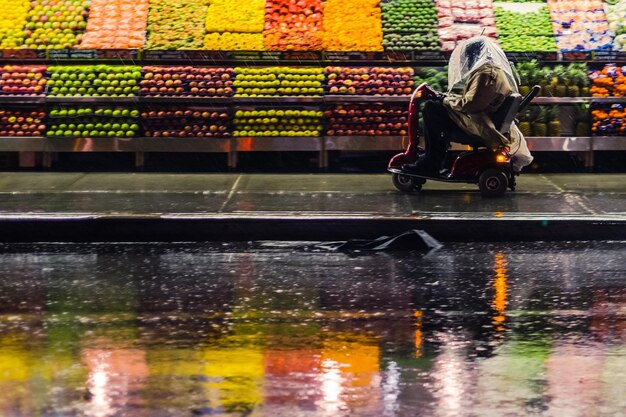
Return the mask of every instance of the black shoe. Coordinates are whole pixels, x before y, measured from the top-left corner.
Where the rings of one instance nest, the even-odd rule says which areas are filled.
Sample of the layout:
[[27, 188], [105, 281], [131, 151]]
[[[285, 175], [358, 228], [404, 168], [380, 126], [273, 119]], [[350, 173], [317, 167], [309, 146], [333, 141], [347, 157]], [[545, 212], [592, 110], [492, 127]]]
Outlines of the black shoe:
[[439, 176], [439, 169], [438, 164], [432, 162], [426, 159], [423, 160], [419, 160], [415, 163], [411, 164], [404, 164], [402, 167], [402, 171], [411, 174], [429, 176]]

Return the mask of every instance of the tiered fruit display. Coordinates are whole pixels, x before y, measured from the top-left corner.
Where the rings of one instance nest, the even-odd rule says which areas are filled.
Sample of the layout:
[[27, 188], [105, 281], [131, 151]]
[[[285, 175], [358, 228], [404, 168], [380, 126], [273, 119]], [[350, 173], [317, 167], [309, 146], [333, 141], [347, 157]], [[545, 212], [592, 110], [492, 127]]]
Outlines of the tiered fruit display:
[[438, 51], [440, 47], [438, 32], [437, 12], [434, 0], [392, 0], [385, 3], [381, 3], [384, 38], [383, 45], [386, 50], [429, 50]]
[[207, 67], [175, 66], [171, 67], [153, 66], [147, 66], [142, 68], [143, 78], [140, 82], [140, 94], [144, 96], [161, 97], [229, 97], [233, 95], [234, 69], [225, 67]]
[[266, 0], [264, 42], [266, 49], [277, 51], [302, 50], [322, 50], [322, 16], [323, 4], [322, 0], [301, 0], [297, 1], [291, 0]]
[[45, 133], [46, 127], [44, 121], [46, 115], [44, 111], [24, 110], [19, 110], [3, 108], [4, 109], [0, 109], [0, 136], [41, 136]]
[[322, 123], [323, 112], [319, 110], [273, 109], [256, 109], [252, 110], [238, 110], [235, 115], [233, 136], [240, 137], [314, 137], [320, 136], [323, 128]]
[[520, 84], [519, 88], [520, 94], [525, 95], [529, 93], [532, 86], [539, 85], [542, 87], [541, 95], [546, 96], [570, 97], [589, 96], [589, 81], [587, 75], [586, 63], [571, 63], [567, 65], [557, 65], [553, 67], [544, 66], [540, 66], [537, 59], [518, 63], [516, 68], [520, 78]]
[[209, 3], [205, 23], [207, 33], [204, 42], [204, 48], [211, 50], [264, 50], [263, 36], [265, 13], [265, 0], [214, 0]]
[[626, 1], [615, 1], [615, 5], [605, 1], [604, 8], [609, 26], [609, 31], [615, 35], [613, 46], [613, 50], [620, 51], [626, 51]]
[[448, 88], [448, 70], [447, 66], [442, 68], [420, 68], [416, 70], [416, 75], [414, 79], [414, 85], [418, 86], [423, 83], [427, 84], [436, 91], [441, 92], [446, 92]]
[[14, 49], [22, 46], [24, 42], [24, 27], [27, 21], [28, 11], [30, 7], [30, 1], [26, 0], [3, 0], [0, 4], [0, 49]]
[[589, 73], [589, 78], [591, 82], [591, 93], [593, 97], [626, 97], [626, 66], [621, 67], [614, 64], [608, 64], [599, 70], [591, 70]]
[[326, 134], [329, 136], [403, 136], [407, 134], [408, 128], [408, 111], [406, 106], [402, 105], [391, 105], [387, 103], [369, 103], [365, 104], [356, 103], [352, 104], [337, 104], [325, 112], [325, 116], [328, 122], [328, 128]]
[[52, 66], [48, 68], [49, 75], [48, 86], [48, 95], [61, 97], [65, 96], [79, 97], [83, 96], [104, 97], [130, 97], [136, 95], [139, 91], [138, 84], [141, 76], [140, 67], [136, 66], [87, 65], [79, 66]]
[[604, 10], [602, 0], [550, 0], [548, 4], [559, 51], [612, 50], [612, 36], [609, 30], [609, 25]]
[[441, 40], [441, 47], [443, 51], [452, 51], [460, 41], [464, 40], [477, 35], [482, 35], [495, 38], [496, 34], [495, 22], [493, 12], [493, 0], [473, 0], [465, 1], [443, 0], [437, 0], [437, 12], [439, 20], [439, 36]]
[[45, 74], [46, 66], [27, 66], [5, 65], [0, 69], [1, 73], [0, 78], [0, 95], [15, 95], [42, 96], [44, 93], [46, 82]]
[[326, 0], [324, 4], [323, 27], [323, 48], [328, 51], [382, 51], [383, 31], [382, 33], [381, 11], [379, 7], [379, 0]]
[[101, 137], [137, 137], [140, 128], [138, 120], [139, 111], [133, 108], [114, 106], [56, 106], [49, 112], [49, 125], [47, 133], [47, 137], [86, 137], [90, 138]]
[[257, 68], [245, 67], [236, 67], [234, 71], [236, 75], [236, 80], [234, 81], [235, 91], [235, 97], [259, 97], [282, 96], [319, 96], [323, 94], [323, 84], [324, 76], [322, 68], [314, 67], [261, 67]]
[[208, 4], [207, 0], [151, 0], [148, 18], [147, 37], [146, 49], [170, 50], [175, 49], [203, 49], [205, 30], [204, 21]]
[[25, 26], [25, 45], [30, 48], [39, 49], [64, 49], [73, 48], [81, 42], [89, 13], [89, 0], [33, 0], [28, 15], [27, 22]]
[[149, 6], [149, 0], [91, 0], [90, 7], [90, 12], [85, 34], [80, 45], [81, 48], [106, 49], [137, 49], [142, 48], [145, 42], [145, 35]]
[[592, 124], [591, 131], [593, 136], [624, 136], [626, 129], [626, 113], [623, 104], [594, 104], [591, 111], [592, 119]]
[[521, 12], [517, 9], [511, 10], [501, 5], [495, 6], [495, 14], [500, 45], [504, 51], [513, 52], [549, 52], [556, 51], [556, 46], [548, 9], [545, 4], [537, 3], [533, 8], [528, 11]]
[[142, 112], [141, 117], [145, 132], [145, 137], [214, 137], [219, 138], [231, 136], [229, 124], [229, 114], [225, 111], [217, 111], [204, 107], [159, 106]]
[[327, 80], [327, 90], [330, 95], [363, 95], [388, 96], [411, 95], [414, 84], [413, 76], [415, 72], [411, 67], [401, 67], [397, 68], [387, 67], [326, 67], [324, 70]]

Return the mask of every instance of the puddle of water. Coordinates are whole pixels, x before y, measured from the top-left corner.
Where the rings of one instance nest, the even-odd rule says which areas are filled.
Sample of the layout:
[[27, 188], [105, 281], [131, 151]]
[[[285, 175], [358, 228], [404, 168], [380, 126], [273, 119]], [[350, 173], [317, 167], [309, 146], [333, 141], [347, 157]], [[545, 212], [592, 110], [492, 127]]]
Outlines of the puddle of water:
[[622, 391], [626, 364], [626, 285], [625, 246], [623, 241], [556, 245], [453, 245], [426, 256], [407, 253], [352, 257], [339, 253], [308, 252], [286, 244], [187, 246], [7, 246], [0, 255], [0, 415], [5, 416], [178, 416], [201, 415], [238, 416], [341, 416], [620, 415], [626, 407]]

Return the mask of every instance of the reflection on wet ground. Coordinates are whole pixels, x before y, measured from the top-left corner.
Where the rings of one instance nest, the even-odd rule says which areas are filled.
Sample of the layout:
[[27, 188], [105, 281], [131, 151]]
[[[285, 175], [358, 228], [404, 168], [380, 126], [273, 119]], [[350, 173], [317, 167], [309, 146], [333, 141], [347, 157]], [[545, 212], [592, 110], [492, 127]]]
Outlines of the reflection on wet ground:
[[0, 260], [0, 410], [2, 416], [295, 416], [484, 416], [488, 415], [615, 416], [626, 411], [626, 398], [623, 394], [626, 366], [626, 245], [623, 241], [573, 244], [450, 245], [426, 256], [406, 253], [361, 256], [312, 251], [284, 244], [152, 246], [113, 245], [72, 247], [66, 245], [1, 247]]

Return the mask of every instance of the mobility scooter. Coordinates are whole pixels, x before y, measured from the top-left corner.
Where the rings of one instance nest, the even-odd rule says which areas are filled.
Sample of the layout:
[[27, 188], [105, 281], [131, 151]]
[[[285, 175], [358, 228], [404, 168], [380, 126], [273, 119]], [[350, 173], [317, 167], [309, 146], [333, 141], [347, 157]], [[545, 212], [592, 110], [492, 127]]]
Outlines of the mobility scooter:
[[[406, 151], [395, 156], [389, 162], [388, 169], [392, 174], [392, 180], [395, 187], [399, 190], [405, 192], [420, 191], [427, 180], [450, 182], [478, 184], [481, 194], [485, 197], [498, 197], [504, 195], [507, 189], [515, 190], [515, 178], [516, 174], [513, 170], [509, 150], [505, 148], [494, 151], [485, 148], [473, 138], [468, 135], [457, 135], [445, 139], [449, 142], [453, 142], [469, 145], [473, 150], [459, 154], [454, 161], [449, 169], [444, 169], [436, 176], [423, 176], [405, 172], [401, 169], [404, 164], [414, 163], [424, 151], [419, 146], [419, 102], [435, 99], [439, 94], [424, 83], [415, 90], [410, 99], [408, 123], [409, 143]], [[509, 95], [493, 117], [494, 126], [503, 134], [507, 134], [517, 114], [525, 109], [540, 90], [540, 86], [534, 86], [527, 96], [523, 97], [516, 93]]]

